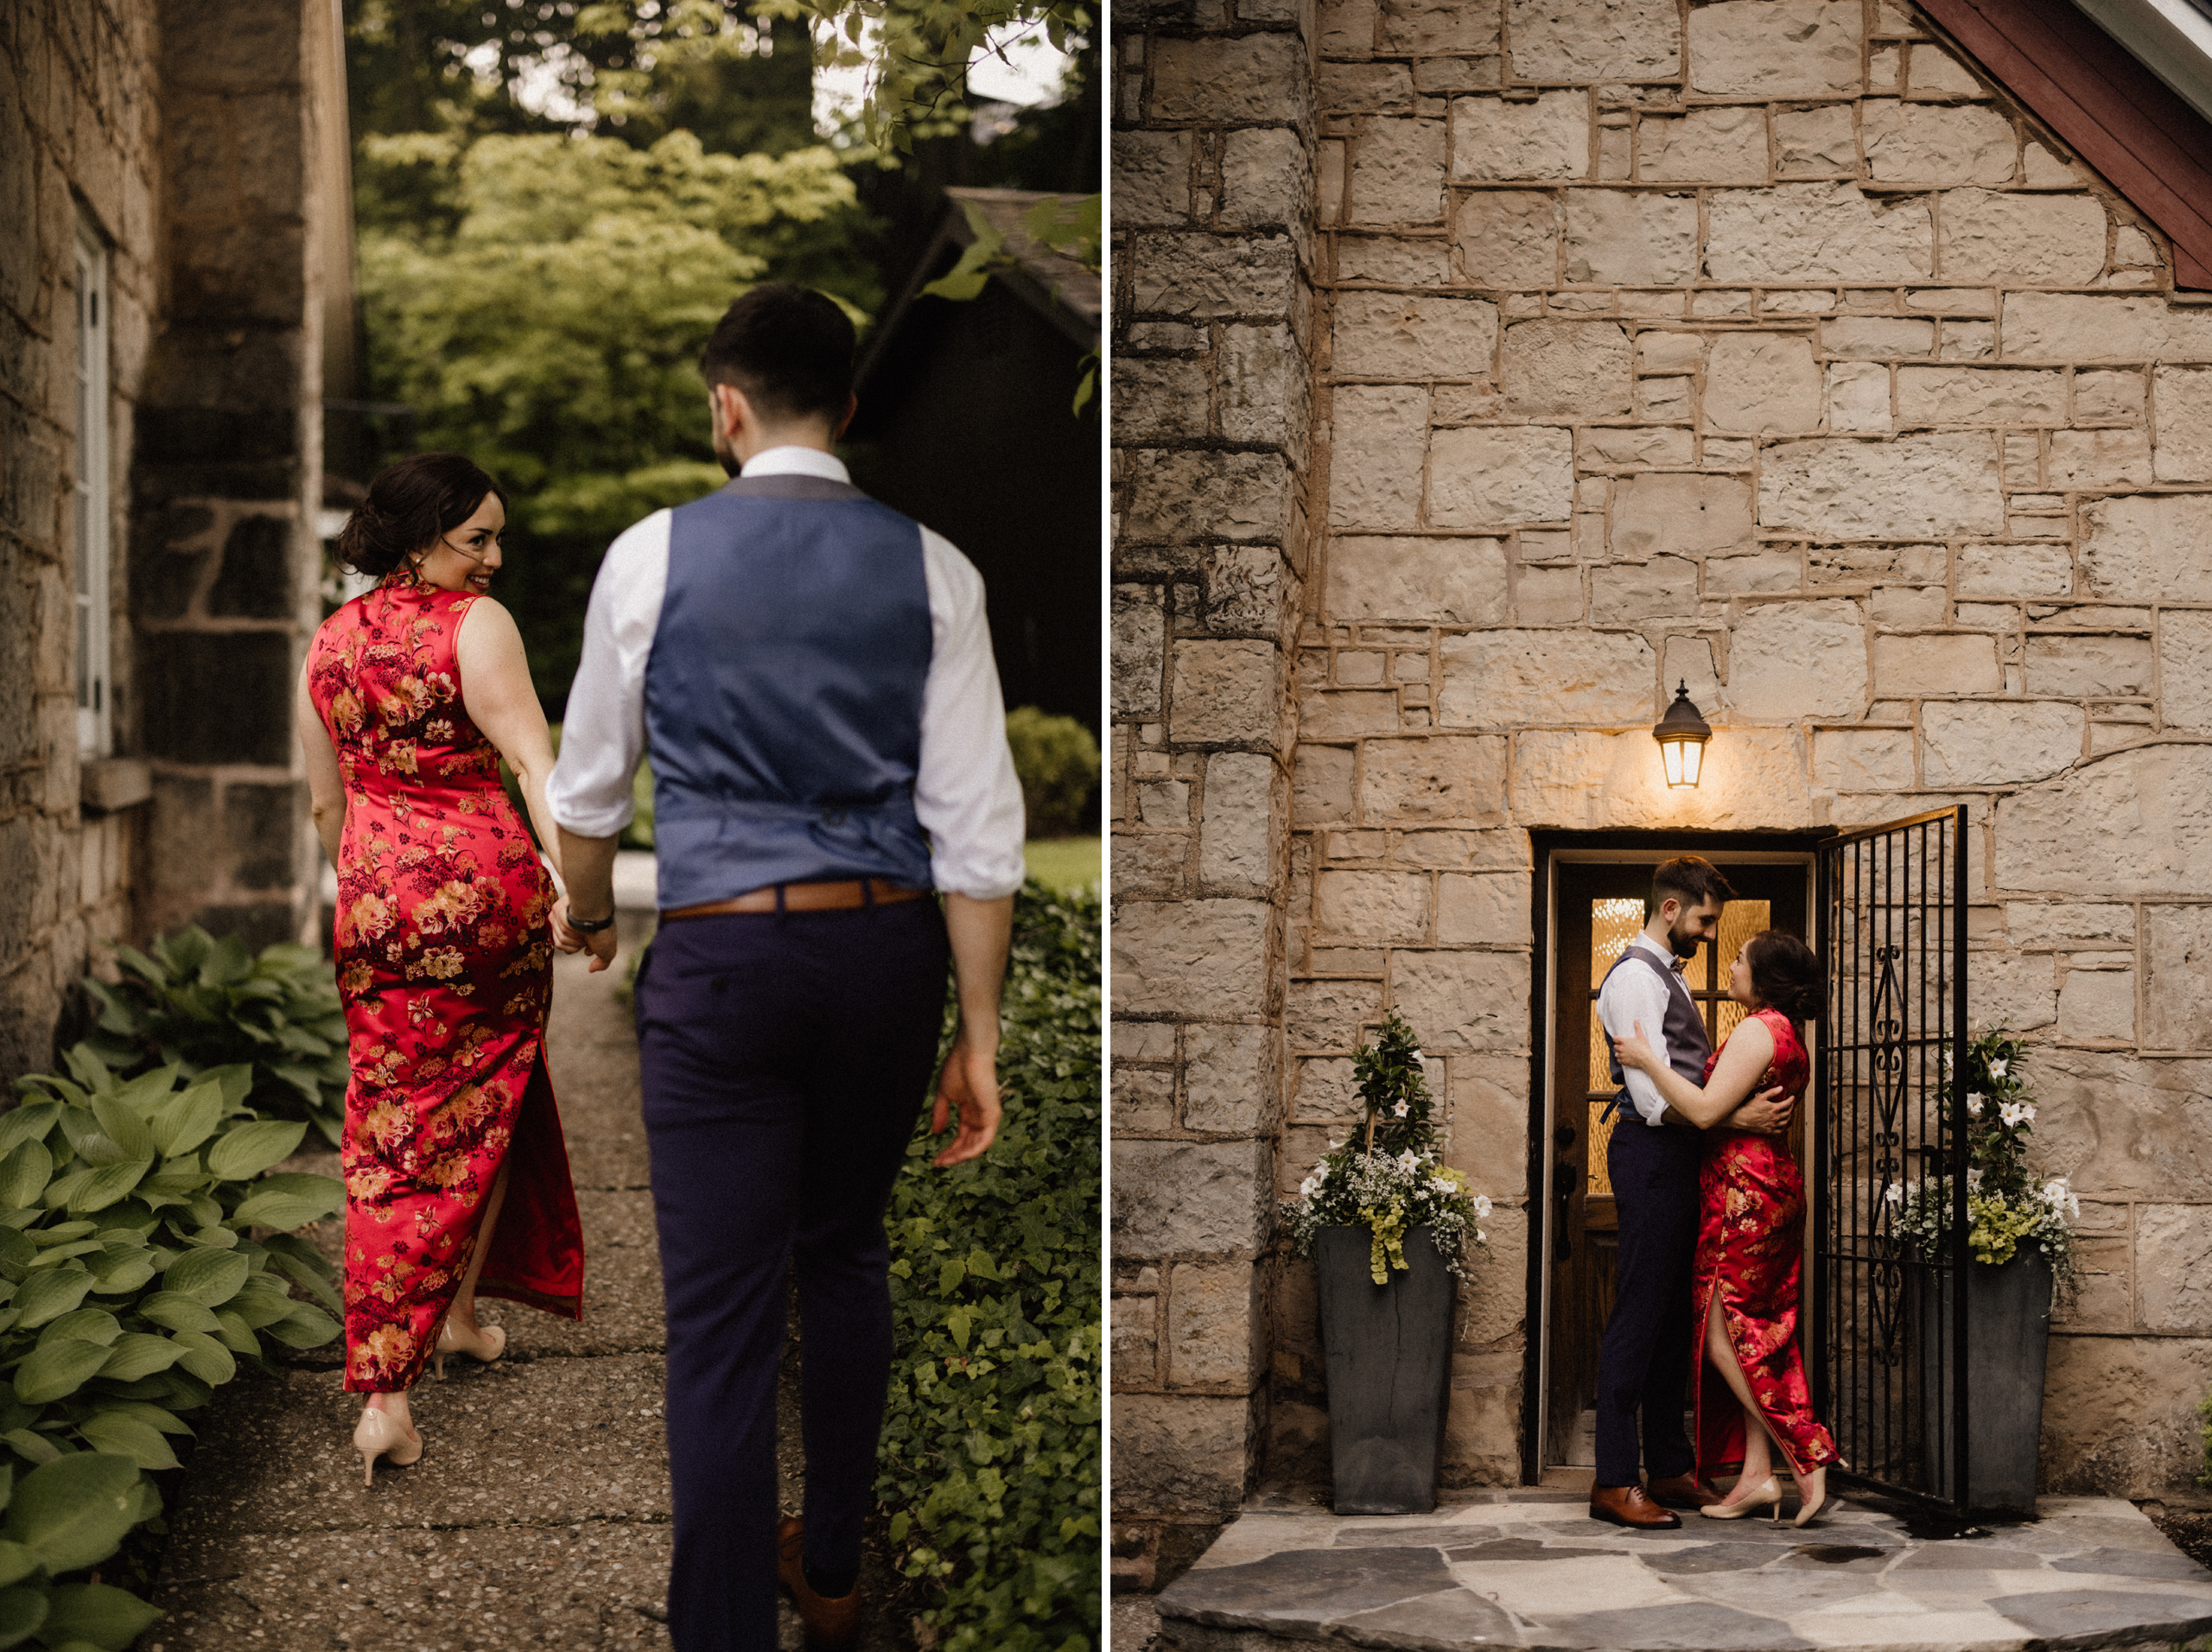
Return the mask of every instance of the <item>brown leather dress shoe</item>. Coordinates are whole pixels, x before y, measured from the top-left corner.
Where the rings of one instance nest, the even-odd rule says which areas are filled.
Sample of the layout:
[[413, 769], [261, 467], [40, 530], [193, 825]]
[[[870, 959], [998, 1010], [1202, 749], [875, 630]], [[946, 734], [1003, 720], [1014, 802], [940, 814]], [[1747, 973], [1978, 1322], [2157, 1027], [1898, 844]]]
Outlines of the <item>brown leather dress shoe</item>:
[[858, 1645], [860, 1621], [858, 1588], [840, 1598], [824, 1598], [807, 1584], [803, 1569], [803, 1521], [795, 1516], [784, 1519], [779, 1527], [779, 1580], [798, 1609], [804, 1625], [808, 1652], [849, 1652]]
[[1617, 1487], [1592, 1487], [1589, 1506], [1590, 1517], [1624, 1527], [1645, 1529], [1680, 1528], [1680, 1517], [1653, 1501], [1639, 1484]]
[[1652, 1500], [1668, 1508], [1678, 1509], [1693, 1509], [1714, 1505], [1725, 1500], [1723, 1495], [1709, 1484], [1697, 1479], [1693, 1473], [1649, 1481], [1647, 1493]]

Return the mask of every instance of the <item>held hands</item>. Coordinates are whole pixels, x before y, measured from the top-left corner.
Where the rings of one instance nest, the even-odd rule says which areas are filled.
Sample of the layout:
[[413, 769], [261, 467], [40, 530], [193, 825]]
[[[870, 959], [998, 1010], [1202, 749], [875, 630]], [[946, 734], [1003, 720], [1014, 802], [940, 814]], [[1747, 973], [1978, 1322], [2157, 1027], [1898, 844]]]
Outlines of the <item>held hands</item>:
[[550, 914], [554, 946], [564, 954], [585, 950], [592, 956], [588, 972], [601, 972], [612, 964], [617, 953], [617, 932], [613, 926], [589, 936], [575, 929], [569, 923], [569, 900], [564, 894], [556, 902]]
[[982, 1156], [994, 1141], [1001, 1115], [995, 1063], [997, 1034], [995, 1027], [988, 1039], [971, 1038], [964, 1023], [957, 1032], [941, 1073], [931, 1121], [931, 1132], [940, 1134], [950, 1127], [952, 1112], [957, 1109], [957, 1132], [954, 1139], [932, 1161], [937, 1167], [947, 1167]]

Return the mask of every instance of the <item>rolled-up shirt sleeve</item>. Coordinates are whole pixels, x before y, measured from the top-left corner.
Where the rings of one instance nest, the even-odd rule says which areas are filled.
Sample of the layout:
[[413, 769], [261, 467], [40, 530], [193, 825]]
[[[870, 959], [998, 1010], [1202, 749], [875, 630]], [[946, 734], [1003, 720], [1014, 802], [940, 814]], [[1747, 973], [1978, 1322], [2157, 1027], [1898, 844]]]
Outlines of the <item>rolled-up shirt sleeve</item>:
[[932, 628], [932, 655], [924, 689], [919, 761], [913, 798], [917, 818], [932, 842], [932, 880], [938, 889], [986, 899], [1018, 892], [1024, 879], [1025, 807], [1006, 735], [1003, 699], [989, 638], [982, 578], [965, 556], [939, 534], [924, 529], [925, 568]]
[[[1612, 970], [1601, 988], [1596, 1008], [1605, 1032], [1615, 1039], [1629, 1036], [1640, 1025], [1644, 1037], [1663, 1061], [1671, 1059], [1665, 1029], [1669, 995], [1667, 985], [1650, 969], [1635, 967]], [[1668, 1104], [1652, 1078], [1641, 1070], [1625, 1069], [1625, 1086], [1631, 1102], [1648, 1125], [1662, 1125]]]
[[632, 781], [645, 747], [645, 678], [667, 581], [671, 512], [662, 510], [634, 524], [616, 538], [602, 560], [588, 607], [581, 660], [569, 695], [558, 758], [547, 786], [547, 804], [557, 825], [581, 836], [604, 838], [620, 834], [635, 815]]

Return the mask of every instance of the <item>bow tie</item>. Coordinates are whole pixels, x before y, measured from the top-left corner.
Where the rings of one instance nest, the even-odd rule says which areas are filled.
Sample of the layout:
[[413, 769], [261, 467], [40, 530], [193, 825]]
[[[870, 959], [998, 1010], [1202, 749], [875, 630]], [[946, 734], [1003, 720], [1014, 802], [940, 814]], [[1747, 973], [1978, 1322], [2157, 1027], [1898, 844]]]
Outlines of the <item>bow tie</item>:
[[1677, 956], [1671, 958], [1670, 967], [1673, 972], [1678, 975], [1684, 974], [1690, 959]]

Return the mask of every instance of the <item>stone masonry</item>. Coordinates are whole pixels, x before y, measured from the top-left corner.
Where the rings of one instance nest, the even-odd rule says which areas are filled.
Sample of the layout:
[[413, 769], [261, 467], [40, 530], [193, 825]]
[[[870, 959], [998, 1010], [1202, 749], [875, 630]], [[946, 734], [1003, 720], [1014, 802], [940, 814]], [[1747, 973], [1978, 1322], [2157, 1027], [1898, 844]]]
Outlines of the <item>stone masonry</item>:
[[[111, 945], [198, 921], [262, 942], [302, 937], [313, 912], [309, 849], [290, 713], [293, 675], [318, 613], [310, 505], [319, 501], [325, 308], [350, 311], [350, 203], [336, 9], [311, 0], [249, 0], [217, 8], [173, 0], [27, 0], [0, 13], [0, 1080], [51, 1062], [57, 1028], [67, 1033], [67, 988]], [[81, 224], [105, 248], [107, 260], [112, 755], [79, 760], [74, 703], [75, 250]]]
[[[1248, 1481], [1325, 1484], [1325, 1402], [1309, 1271], [1274, 1258], [1271, 1210], [1350, 1119], [1350, 1050], [1388, 1008], [1403, 1012], [1444, 1064], [1451, 1159], [1500, 1204], [1459, 1315], [1445, 1478], [1460, 1486], [1517, 1480], [1530, 1313], [1525, 1249], [1534, 829], [1792, 830], [1869, 823], [1962, 802], [1972, 810], [1972, 1019], [2029, 1037], [2043, 1160], [2082, 1195], [2085, 1276], [2054, 1335], [2043, 1449], [2045, 1492], [2185, 1496], [2202, 1461], [2195, 1406], [2212, 1381], [2212, 302], [2174, 289], [2164, 238], [1914, 10], [1886, 0], [1325, 0], [1310, 24], [1313, 56], [1217, 7], [1154, 8], [1123, 35], [1116, 158], [1118, 537], [1116, 920], [1116, 1501], [1125, 1574], [1162, 1584], [1179, 1560], [1160, 1536], [1227, 1496], [1227, 1416], [1254, 1428]], [[1234, 752], [1279, 785], [1274, 662], [1295, 652], [1289, 851], [1219, 881], [1215, 774]], [[1236, 219], [1219, 124], [1306, 106], [1314, 130], [1311, 224]], [[1302, 621], [1224, 637], [1211, 625], [1225, 575], [1302, 507], [1313, 549], [1282, 543]], [[1668, 792], [1649, 728], [1681, 680], [1716, 728], [1700, 789]], [[1286, 304], [1313, 376], [1268, 403], [1238, 352]], [[1262, 410], [1310, 420], [1310, 452], [1255, 450]], [[1227, 1312], [1215, 1269], [1258, 1251], [1257, 1299]], [[1211, 1052], [1230, 1040], [1265, 1053], [1224, 1080]], [[1287, 474], [1293, 505], [1257, 486]]]
[[[158, 283], [154, 198], [160, 167], [154, 59], [155, 5], [75, 6], [42, 0], [0, 13], [0, 1078], [49, 1063], [66, 988], [82, 973], [92, 944], [127, 934], [144, 837], [146, 778], [143, 764], [79, 764], [74, 659], [76, 558], [72, 488], [76, 443], [74, 259], [80, 217], [97, 226], [109, 249], [111, 543], [125, 543], [129, 423], [141, 392]], [[126, 626], [116, 625], [113, 696], [116, 750], [130, 752], [138, 708]], [[120, 621], [123, 592], [118, 577], [110, 604]]]
[[1186, 1566], [1243, 1502], [1264, 1441], [1271, 1200], [1281, 1134], [1293, 669], [1307, 569], [1308, 391], [1313, 333], [1313, 23], [1293, 0], [1236, 0], [1236, 5], [1163, 3], [1117, 22], [1115, 165], [1116, 558], [1113, 632], [1115, 1296], [1113, 1299], [1116, 1567], [1144, 1584]]

